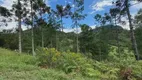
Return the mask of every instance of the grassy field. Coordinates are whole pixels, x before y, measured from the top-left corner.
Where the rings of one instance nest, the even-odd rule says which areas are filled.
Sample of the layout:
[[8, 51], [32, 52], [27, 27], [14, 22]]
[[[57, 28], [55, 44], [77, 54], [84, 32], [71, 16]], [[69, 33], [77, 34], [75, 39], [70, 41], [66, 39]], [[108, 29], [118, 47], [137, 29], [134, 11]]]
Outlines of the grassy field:
[[0, 80], [92, 80], [89, 78], [87, 78], [80, 75], [69, 74], [68, 75], [66, 74], [62, 71], [57, 70], [53, 69], [47, 69], [41, 68], [36, 65], [37, 62], [35, 62], [36, 60], [37, 59], [32, 56], [28, 55], [24, 55], [22, 54], [20, 55], [16, 52], [5, 49], [0, 48]]

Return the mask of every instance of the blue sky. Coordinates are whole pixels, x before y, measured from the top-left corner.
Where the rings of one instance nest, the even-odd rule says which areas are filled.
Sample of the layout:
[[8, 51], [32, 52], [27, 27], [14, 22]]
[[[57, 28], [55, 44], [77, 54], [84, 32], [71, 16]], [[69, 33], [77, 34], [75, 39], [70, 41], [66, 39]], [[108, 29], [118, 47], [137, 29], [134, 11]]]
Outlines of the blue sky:
[[[96, 26], [94, 19], [94, 15], [97, 14], [101, 14], [103, 15], [105, 13], [109, 13], [109, 9], [114, 7], [114, 5], [112, 5], [112, 1], [115, 1], [113, 0], [84, 0], [84, 8], [85, 6], [84, 14], [87, 14], [87, 17], [83, 20], [79, 22], [82, 24], [87, 24], [93, 28]], [[49, 5], [54, 9], [56, 9], [56, 4], [59, 4], [64, 5], [68, 3], [71, 3], [69, 4], [73, 5], [72, 2], [74, 0], [48, 0], [47, 3]], [[134, 15], [135, 15], [140, 8], [142, 8], [142, 3], [135, 5], [131, 7], [130, 8], [131, 14]], [[64, 19], [64, 24], [65, 22], [64, 26], [68, 28], [72, 23], [70, 19]], [[134, 1], [132, 2], [130, 3], [133, 4], [137, 3], [138, 2]], [[125, 27], [124, 25], [125, 28], [129, 28], [128, 23]]]
[[[102, 13], [108, 12], [109, 8], [109, 6], [104, 7], [104, 10], [100, 10], [99, 12], [99, 10], [95, 12], [94, 11], [96, 10], [91, 7], [96, 4], [96, 3], [100, 1], [101, 0], [84, 0], [84, 4], [85, 2], [84, 6], [85, 10], [84, 8], [84, 14], [87, 14], [86, 18], [83, 20], [79, 22], [82, 24], [88, 24], [90, 26], [95, 26], [94, 18], [93, 18], [95, 14], [99, 13], [100, 14], [104, 14]], [[70, 5], [74, 5], [72, 4], [73, 0], [51, 0], [47, 2], [49, 3], [48, 4], [55, 10], [56, 10], [56, 4], [66, 5], [68, 2]], [[63, 21], [66, 28], [67, 26], [67, 28], [71, 26], [72, 23], [70, 19], [64, 19], [64, 21]]]
[[[94, 18], [93, 18], [95, 14], [103, 14], [110, 11], [108, 10], [113, 7], [112, 2], [114, 0], [84, 0], [84, 4], [85, 2], [84, 7], [85, 7], [84, 14], [87, 14], [87, 17], [83, 20], [79, 22], [82, 24], [87, 24], [93, 28], [95, 28], [95, 24], [96, 25], [94, 21]], [[64, 6], [65, 5], [68, 3], [73, 6], [73, 0], [46, 0], [46, 4], [50, 6], [52, 9], [56, 10], [56, 4], [59, 4]], [[13, 1], [18, 1], [16, 0], [0, 0], [0, 5], [8, 8], [9, 9], [10, 9]], [[138, 3], [140, 4], [135, 5], [130, 8], [131, 14], [134, 16], [141, 7], [142, 9], [142, 3]], [[69, 31], [71, 30], [70, 27], [72, 23], [71, 19], [64, 19], [63, 21], [64, 23], [64, 27], [67, 29], [63, 29], [68, 32]], [[124, 26], [123, 27], [127, 29], [128, 28], [128, 24]], [[134, 4], [138, 2], [134, 1], [131, 3]], [[12, 26], [8, 27], [11, 28], [12, 28]], [[11, 25], [15, 26], [14, 24]], [[25, 28], [24, 25], [23, 28]]]

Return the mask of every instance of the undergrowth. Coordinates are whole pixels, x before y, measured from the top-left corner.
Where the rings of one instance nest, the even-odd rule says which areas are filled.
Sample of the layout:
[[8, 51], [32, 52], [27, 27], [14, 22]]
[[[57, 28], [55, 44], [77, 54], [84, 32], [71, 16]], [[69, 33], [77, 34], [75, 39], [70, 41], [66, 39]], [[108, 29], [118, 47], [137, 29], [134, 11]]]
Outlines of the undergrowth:
[[142, 80], [142, 61], [135, 61], [134, 57], [131, 51], [128, 51], [126, 48], [120, 57], [118, 57], [119, 55], [117, 54], [116, 47], [112, 47], [107, 59], [102, 61], [98, 61], [88, 58], [83, 55], [79, 53], [67, 52], [60, 52], [54, 49], [55, 48], [48, 49], [44, 48], [40, 48], [36, 50], [37, 56], [33, 57], [34, 56], [23, 54], [25, 53], [20, 54], [14, 51], [12, 51], [5, 49], [0, 48], [0, 80], [47, 80]]

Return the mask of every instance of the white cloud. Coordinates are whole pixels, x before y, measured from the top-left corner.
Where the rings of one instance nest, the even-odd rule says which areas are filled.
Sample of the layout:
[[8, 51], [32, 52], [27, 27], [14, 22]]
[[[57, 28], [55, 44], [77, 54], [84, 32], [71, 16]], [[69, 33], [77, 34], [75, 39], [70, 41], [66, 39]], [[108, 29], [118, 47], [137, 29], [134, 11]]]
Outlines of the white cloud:
[[63, 31], [67, 33], [69, 32], [73, 32], [75, 30], [71, 29], [64, 29]]
[[[133, 6], [130, 7], [130, 10], [133, 16], [133, 14], [136, 14], [138, 10], [142, 8], [142, 3], [134, 2], [134, 3], [132, 3]], [[132, 12], [134, 9], [136, 12]], [[137, 3], [138, 3], [138, 4]], [[133, 4], [134, 4], [134, 5]]]
[[[113, 6], [112, 2], [116, 0], [94, 0], [94, 1], [90, 6], [93, 11], [89, 13], [91, 14], [95, 13], [97, 11], [103, 11], [105, 7], [112, 6]], [[130, 10], [140, 10], [138, 9], [142, 8], [142, 3], [140, 3], [137, 1], [131, 1], [131, 4], [134, 5], [130, 7]]]
[[45, 0], [45, 4], [48, 6], [50, 6], [50, 1], [49, 0]]
[[[16, 2], [18, 0], [1, 0], [2, 4], [0, 5], [9, 9], [13, 8], [12, 7], [13, 2]], [[49, 6], [50, 6], [49, 3], [50, 3], [49, 0], [45, 0], [46, 5]]]
[[[131, 5], [133, 6], [130, 7], [130, 11], [133, 19], [136, 14], [137, 14], [138, 10], [140, 10], [142, 7], [142, 3], [140, 3], [136, 1], [131, 1]], [[126, 25], [120, 25], [125, 29], [130, 30], [129, 25], [128, 18], [127, 20], [126, 18], [122, 20], [126, 21]]]
[[112, 3], [113, 0], [100, 0], [99, 2], [95, 2], [96, 0], [93, 2], [94, 3], [90, 5], [90, 6], [93, 11], [92, 13], [91, 11], [92, 15], [95, 11], [103, 11], [105, 7], [114, 5]]
[[12, 7], [12, 5], [14, 1], [18, 1], [16, 0], [2, 0], [3, 3], [0, 5], [9, 9], [13, 8]]
[[63, 31], [67, 33], [70, 32], [75, 32], [76, 34], [76, 32], [80, 33], [81, 32], [81, 28], [79, 27], [77, 32], [76, 28], [72, 28], [64, 29]]
[[[113, 6], [112, 1], [115, 1], [113, 0], [103, 0], [102, 2], [102, 0], [98, 2], [94, 2], [91, 6], [92, 11], [93, 10], [90, 14], [92, 14], [96, 12], [97, 11], [103, 11], [105, 7], [112, 6]], [[137, 13], [138, 10], [142, 8], [142, 3], [136, 2], [138, 1], [131, 1], [131, 5], [133, 6], [130, 7], [130, 11], [131, 13], [133, 19], [134, 17]], [[118, 24], [121, 26], [125, 29], [130, 30], [129, 25], [128, 19], [126, 18], [127, 16], [126, 17], [122, 19], [122, 20], [126, 22], [126, 25]], [[95, 1], [96, 1], [97, 0], [95, 0]]]
[[[7, 27], [3, 26], [0, 27], [0, 30], [7, 29], [14, 29], [18, 27], [17, 24], [18, 26], [17, 22], [9, 22]], [[22, 26], [22, 30], [26, 30], [27, 28], [27, 26], [23, 25]]]
[[76, 7], [74, 6], [76, 5], [72, 4], [72, 8]]
[[120, 25], [123, 29], [130, 30], [128, 21], [127, 20], [125, 25], [123, 24], [117, 24]]
[[[67, 28], [69, 29], [64, 29], [64, 32], [68, 33], [69, 32], [75, 32], [76, 33], [77, 32], [76, 28]], [[97, 28], [96, 27], [96, 25], [91, 25], [90, 27], [93, 29]], [[79, 34], [81, 32], [81, 28], [79, 26], [78, 31]]]
[[91, 25], [90, 27], [93, 29], [97, 28], [96, 27], [96, 25]]

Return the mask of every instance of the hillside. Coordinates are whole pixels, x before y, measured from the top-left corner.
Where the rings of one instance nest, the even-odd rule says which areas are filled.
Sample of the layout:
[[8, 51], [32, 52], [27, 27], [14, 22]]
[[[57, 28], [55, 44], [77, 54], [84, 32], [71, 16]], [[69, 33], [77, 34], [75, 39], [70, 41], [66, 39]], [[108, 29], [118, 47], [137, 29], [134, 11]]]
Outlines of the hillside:
[[46, 69], [38, 67], [35, 63], [36, 59], [33, 57], [29, 55], [19, 55], [17, 52], [8, 50], [6, 49], [0, 48], [0, 80], [91, 80], [87, 78], [85, 78], [79, 75], [75, 76], [65, 74], [63, 71], [61, 71], [54, 69]]
[[[34, 57], [29, 55], [25, 55], [25, 53], [19, 54], [17, 52], [8, 50], [6, 49], [0, 48], [0, 80], [95, 80], [103, 80], [101, 79], [110, 80], [122, 80], [123, 77], [130, 77], [134, 80], [141, 80], [142, 78], [142, 62], [140, 61], [135, 61], [133, 58], [133, 56], [128, 56], [124, 58], [122, 58], [123, 57], [127, 55], [128, 55], [126, 50], [123, 56], [121, 56], [121, 64], [118, 60], [117, 62], [117, 56], [114, 51], [109, 54], [110, 56], [108, 57], [114, 60], [109, 62], [107, 61], [103, 61], [99, 62], [97, 61], [93, 61], [90, 59], [85, 58], [85, 57], [80, 54], [70, 53], [62, 53], [58, 52], [53, 49], [46, 50], [46, 56], [44, 53], [41, 57], [43, 59], [41, 60], [46, 60], [50, 61], [49, 55], [47, 55], [48, 53], [52, 53], [52, 55], [61, 55], [60, 58], [60, 59], [55, 60], [48, 63], [59, 62], [60, 62], [62, 66], [59, 66], [62, 68], [54, 67], [59, 65], [52, 66], [54, 65], [45, 64], [48, 66], [42, 66], [38, 67], [38, 64], [41, 63], [44, 65], [42, 61], [38, 62], [37, 57]], [[126, 76], [126, 75], [128, 71], [129, 75]], [[62, 55], [64, 55], [64, 59], [62, 58]], [[57, 56], [54, 58], [59, 58]], [[62, 60], [63, 60], [63, 62], [59, 61]]]

